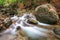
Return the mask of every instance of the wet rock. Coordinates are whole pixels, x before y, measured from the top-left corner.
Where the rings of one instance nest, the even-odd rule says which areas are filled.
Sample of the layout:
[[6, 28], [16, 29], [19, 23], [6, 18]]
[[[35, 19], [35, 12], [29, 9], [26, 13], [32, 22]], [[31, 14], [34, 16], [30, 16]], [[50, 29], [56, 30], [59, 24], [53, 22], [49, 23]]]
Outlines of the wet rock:
[[58, 26], [54, 28], [53, 31], [55, 35], [59, 40], [60, 38], [60, 25], [58, 28]]
[[36, 13], [34, 14], [38, 21], [49, 24], [56, 24], [56, 23], [59, 19], [58, 15], [56, 11], [55, 7], [50, 4], [45, 4], [38, 6], [35, 10]]

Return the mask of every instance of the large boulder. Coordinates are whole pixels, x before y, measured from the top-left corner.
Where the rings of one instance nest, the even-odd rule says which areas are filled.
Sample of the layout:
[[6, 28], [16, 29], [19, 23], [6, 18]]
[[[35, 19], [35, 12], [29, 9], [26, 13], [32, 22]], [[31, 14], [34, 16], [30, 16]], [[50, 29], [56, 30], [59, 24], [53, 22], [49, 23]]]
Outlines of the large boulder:
[[34, 14], [38, 21], [49, 24], [53, 24], [57, 23], [58, 20], [59, 22], [59, 18], [57, 13], [55, 7], [50, 4], [44, 4], [39, 6], [35, 9], [35, 12], [37, 13]]

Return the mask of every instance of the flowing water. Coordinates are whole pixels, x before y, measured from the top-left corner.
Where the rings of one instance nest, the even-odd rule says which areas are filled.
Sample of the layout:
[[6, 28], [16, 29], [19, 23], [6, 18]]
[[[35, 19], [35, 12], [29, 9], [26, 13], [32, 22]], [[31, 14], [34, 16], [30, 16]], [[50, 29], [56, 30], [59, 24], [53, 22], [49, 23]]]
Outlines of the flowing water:
[[[49, 24], [44, 24], [44, 23], [41, 23], [36, 20], [36, 18], [34, 16], [31, 16], [32, 14], [24, 14], [23, 16], [19, 17], [15, 15], [14, 17], [11, 17], [11, 19], [13, 22], [12, 25], [9, 28], [1, 33], [2, 36], [0, 37], [1, 38], [0, 40], [4, 40], [4, 39], [7, 39], [7, 40], [15, 40], [14, 38], [14, 36], [16, 36], [17, 35], [17, 30], [18, 30], [17, 28], [19, 27], [19, 30], [22, 30], [24, 32], [25, 36], [27, 36], [28, 38], [35, 40], [35, 39], [47, 40], [47, 37], [49, 37], [49, 34], [48, 33], [52, 32], [52, 30], [48, 30], [49, 29], [41, 28], [41, 27], [36, 26], [37, 24], [42, 26], [50, 26]], [[36, 25], [31, 24], [27, 23], [28, 19], [31, 18], [31, 19], [36, 20], [37, 23]], [[6, 37], [6, 35], [8, 36]], [[10, 37], [8, 35], [10, 35]], [[11, 35], [12, 35], [12, 38]], [[3, 38], [5, 38], [3, 39]], [[5, 36], [4, 35], [5, 35]], [[1, 37], [2, 37], [2, 38]], [[6, 37], [6, 38], [5, 37]], [[8, 38], [8, 39], [7, 38]], [[17, 39], [16, 40], [17, 40]]]

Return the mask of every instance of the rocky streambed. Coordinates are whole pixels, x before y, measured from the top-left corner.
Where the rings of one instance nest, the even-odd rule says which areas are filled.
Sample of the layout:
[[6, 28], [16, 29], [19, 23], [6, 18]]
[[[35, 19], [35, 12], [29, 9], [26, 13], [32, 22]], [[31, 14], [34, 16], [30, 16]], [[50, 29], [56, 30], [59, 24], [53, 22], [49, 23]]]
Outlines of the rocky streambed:
[[[39, 29], [40, 31], [43, 31], [38, 28], [36, 28], [35, 26], [37, 26], [38, 27], [37, 25], [38, 23], [36, 22], [35, 16], [33, 16], [35, 12], [34, 10], [31, 10], [29, 12], [27, 12], [28, 10], [26, 10], [24, 9], [22, 12], [21, 10], [18, 10], [18, 12], [19, 14], [17, 15], [16, 14], [14, 15], [14, 14], [8, 14], [8, 13], [10, 13], [11, 10], [9, 9], [7, 10], [8, 12], [7, 13], [8, 15], [6, 15], [3, 13], [4, 15], [0, 15], [0, 34], [3, 31], [9, 29], [10, 31], [8, 33], [5, 32], [5, 33], [4, 32], [0, 35], [0, 40], [32, 40], [32, 39], [30, 39], [30, 37], [26, 35], [21, 29], [21, 28], [16, 28], [17, 31], [16, 31], [17, 34], [16, 35], [12, 35], [15, 34], [15, 31], [13, 31], [13, 28], [15, 30], [15, 24], [16, 24], [16, 21], [21, 24], [23, 27], [30, 27], [35, 29], [36, 28], [36, 29]], [[50, 22], [53, 19], [54, 22], [56, 17], [56, 20], [60, 21], [58, 19], [59, 19], [57, 13], [54, 12], [56, 12], [55, 9], [53, 7], [51, 7], [51, 5], [49, 4], [48, 5], [42, 5], [42, 6], [40, 6], [42, 8], [40, 9], [37, 7], [38, 9], [36, 10], [36, 14], [38, 17], [37, 19], [41, 19], [39, 18], [40, 16], [41, 18], [45, 18], [44, 16], [46, 16], [46, 18], [48, 18], [48, 20], [47, 21]], [[52, 33], [50, 31], [46, 33], [48, 37], [47, 37], [47, 39], [45, 38], [44, 39], [39, 39], [39, 40], [45, 40], [46, 39], [46, 40], [59, 40], [60, 39], [60, 33], [59, 33], [60, 32], [60, 26], [59, 26], [60, 24], [58, 23], [59, 25], [57, 25], [57, 23], [56, 24], [52, 26], [52, 25], [49, 24], [50, 26], [46, 26], [44, 23], [40, 23], [39, 27], [44, 28], [45, 29], [46, 28], [46, 29], [52, 30], [53, 32], [55, 32], [55, 33]], [[32, 33], [28, 31], [30, 28], [27, 30], [29, 33]], [[43, 30], [45, 34], [46, 31]], [[49, 19], [51, 19], [50, 21], [48, 21]], [[53, 10], [50, 10], [50, 9], [53, 9]], [[37, 20], [37, 21], [40, 21], [40, 20]], [[52, 28], [52, 29], [49, 29], [49, 28]], [[29, 13], [31, 12], [32, 14]], [[25, 19], [27, 19], [26, 21]], [[29, 21], [27, 22], [27, 20]], [[11, 28], [10, 30], [9, 28]], [[22, 15], [25, 14], [25, 15]], [[11, 25], [12, 25], [12, 28]], [[42, 6], [44, 6], [42, 7]], [[47, 6], [45, 7], [45, 6]], [[54, 11], [52, 12], [52, 11]], [[46, 15], [46, 14], [48, 14]], [[12, 15], [10, 16], [10, 15]], [[12, 18], [12, 20], [11, 19]], [[24, 23], [22, 24], [22, 23]], [[32, 25], [34, 25], [32, 26]], [[56, 27], [54, 28], [54, 27]], [[10, 32], [12, 32], [10, 33]], [[40, 33], [38, 32], [38, 33]], [[30, 35], [32, 35], [30, 34]], [[10, 11], [9, 10], [10, 10]], [[50, 11], [49, 10], [50, 10]], [[5, 11], [4, 11], [5, 12]], [[14, 11], [15, 12], [15, 11]], [[34, 11], [34, 12], [33, 11]], [[27, 13], [26, 12], [27, 12]], [[41, 12], [41, 13], [40, 12]], [[51, 12], [51, 13], [50, 13]], [[44, 14], [45, 13], [45, 14]], [[54, 14], [55, 13], [55, 14]], [[56, 14], [56, 15], [55, 15]], [[53, 16], [52, 16], [53, 15]], [[20, 18], [20, 19], [19, 19]], [[18, 20], [18, 21], [17, 20]], [[13, 25], [12, 24], [13, 24]], [[57, 26], [56, 26], [57, 25]], [[35, 28], [34, 27], [35, 27]], [[59, 30], [58, 29], [59, 29]], [[32, 30], [33, 31], [33, 30]], [[41, 35], [41, 34], [40, 35]]]

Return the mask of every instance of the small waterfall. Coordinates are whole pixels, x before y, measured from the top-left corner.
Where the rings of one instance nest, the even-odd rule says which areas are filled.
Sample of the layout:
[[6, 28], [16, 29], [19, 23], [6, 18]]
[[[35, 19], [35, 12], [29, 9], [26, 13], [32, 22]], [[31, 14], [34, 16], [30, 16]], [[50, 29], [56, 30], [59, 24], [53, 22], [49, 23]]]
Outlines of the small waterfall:
[[45, 26], [49, 26], [49, 24], [40, 23], [40, 22], [36, 20], [36, 18], [32, 15], [31, 17], [31, 14], [24, 14], [24, 15], [20, 17], [16, 16], [12, 17], [11, 18], [12, 21], [16, 23], [12, 23], [12, 24], [7, 30], [3, 31], [3, 34], [9, 34], [16, 35], [17, 31], [16, 33], [18, 25], [21, 29], [26, 35], [28, 37], [35, 39], [41, 38], [48, 37], [48, 34], [47, 34], [50, 30], [38, 27], [32, 24], [27, 23], [28, 19], [30, 18], [37, 21], [37, 24], [35, 25], [39, 24], [37, 25]]

